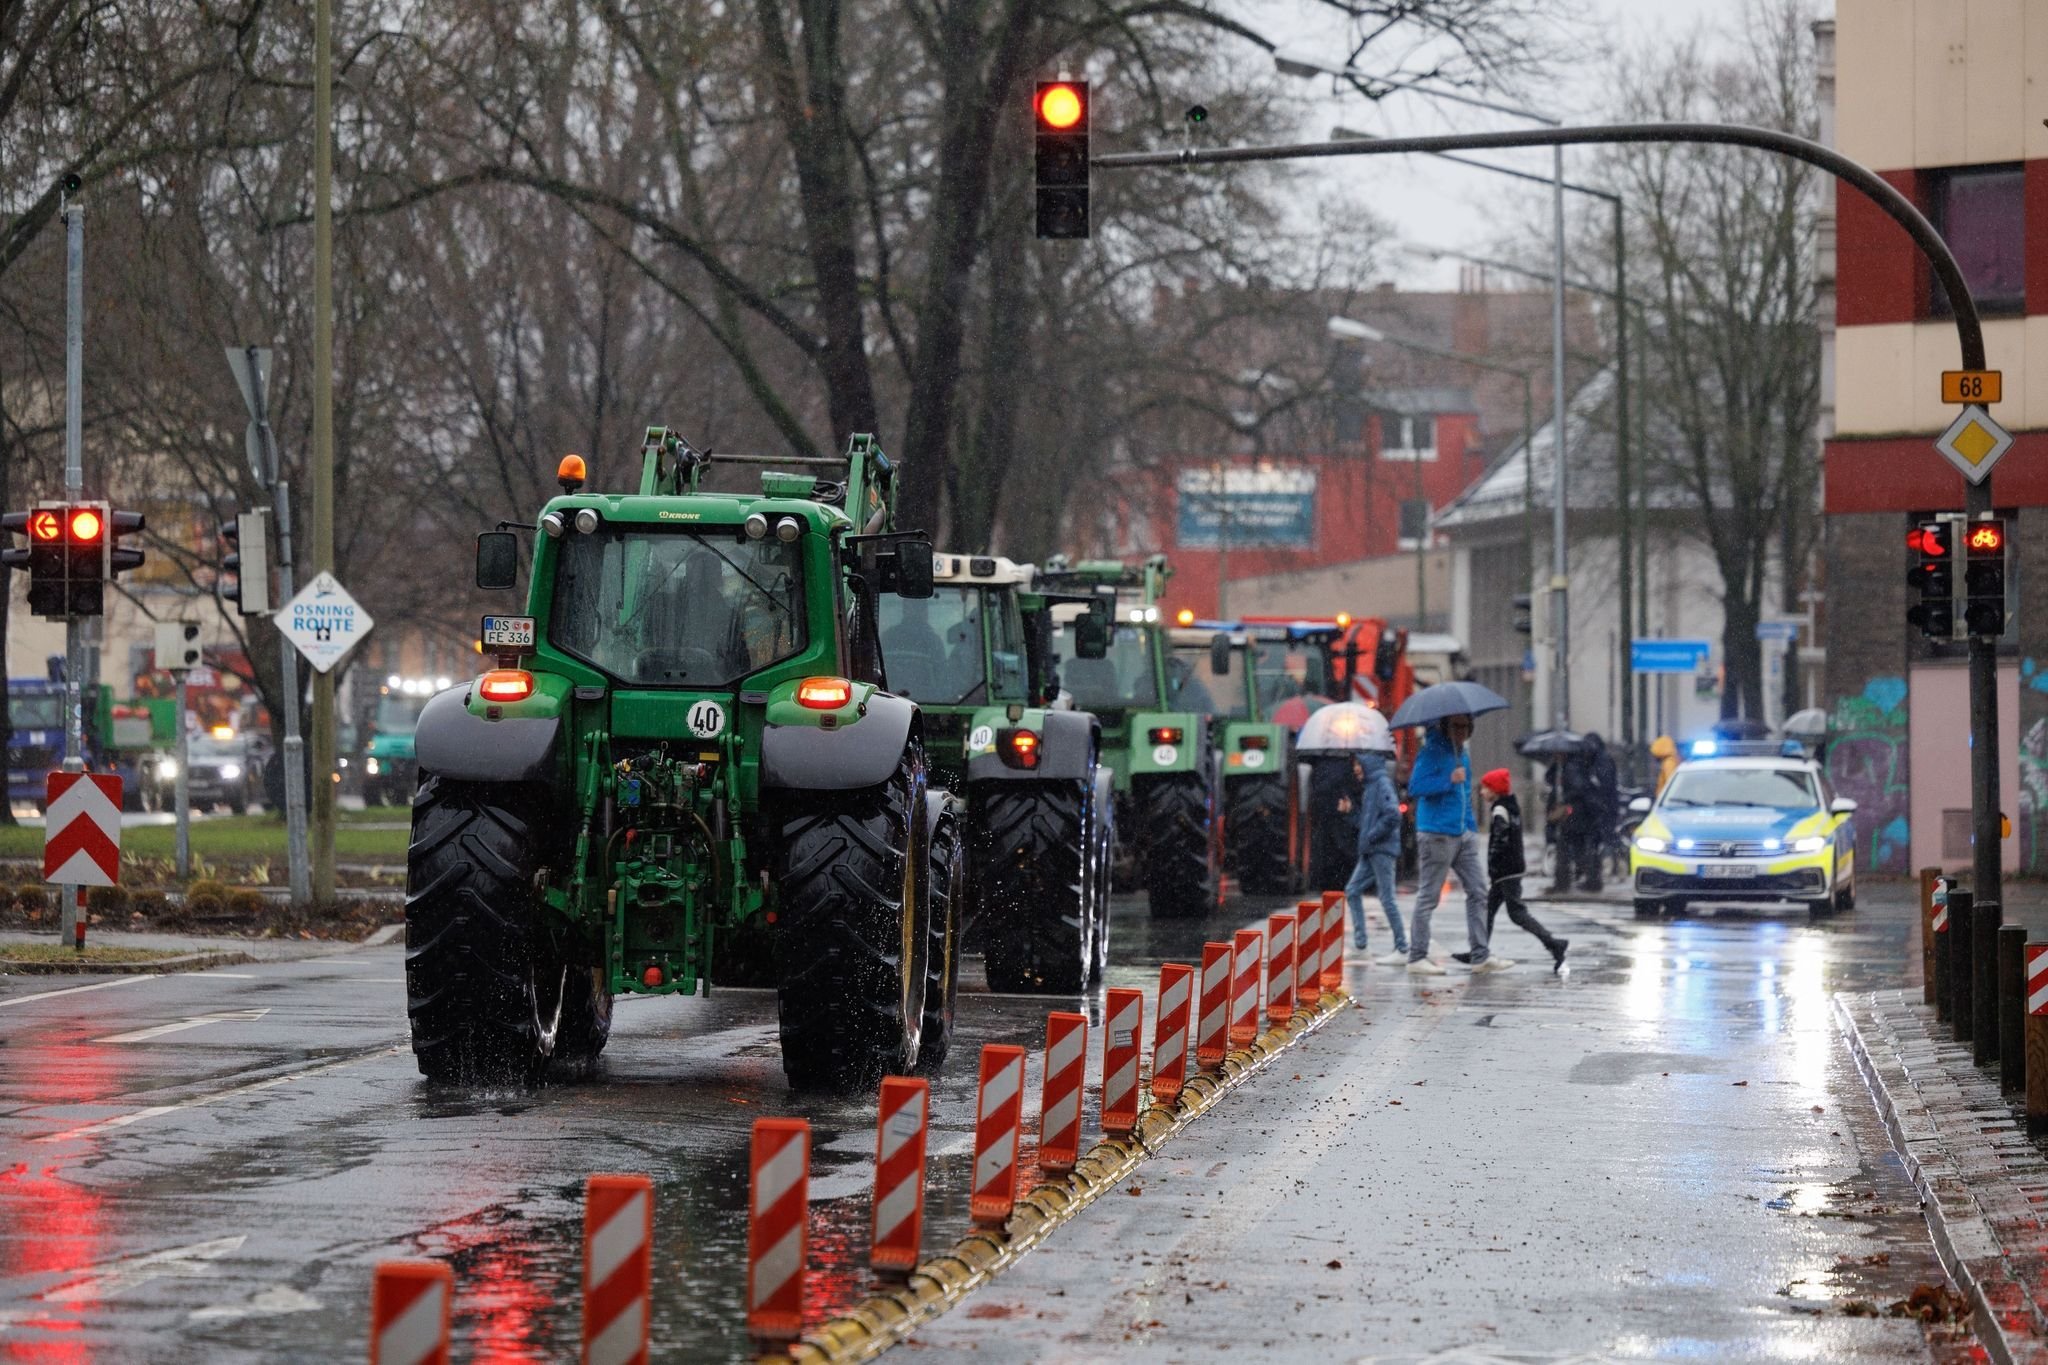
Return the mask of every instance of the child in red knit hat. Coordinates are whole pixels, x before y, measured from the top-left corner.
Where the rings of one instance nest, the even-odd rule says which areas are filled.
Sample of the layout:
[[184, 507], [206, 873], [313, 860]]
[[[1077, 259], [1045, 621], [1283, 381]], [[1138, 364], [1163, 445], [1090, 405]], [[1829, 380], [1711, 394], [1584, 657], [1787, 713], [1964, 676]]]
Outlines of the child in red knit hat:
[[[1523, 828], [1518, 799], [1513, 793], [1511, 774], [1503, 767], [1484, 773], [1479, 783], [1490, 804], [1488, 856], [1489, 891], [1487, 908], [1489, 937], [1498, 912], [1504, 905], [1512, 922], [1537, 938], [1553, 957], [1553, 971], [1561, 970], [1570, 941], [1552, 935], [1528, 910], [1521, 896], [1521, 881], [1526, 869]], [[1454, 959], [1465, 960], [1466, 954], [1453, 953]]]

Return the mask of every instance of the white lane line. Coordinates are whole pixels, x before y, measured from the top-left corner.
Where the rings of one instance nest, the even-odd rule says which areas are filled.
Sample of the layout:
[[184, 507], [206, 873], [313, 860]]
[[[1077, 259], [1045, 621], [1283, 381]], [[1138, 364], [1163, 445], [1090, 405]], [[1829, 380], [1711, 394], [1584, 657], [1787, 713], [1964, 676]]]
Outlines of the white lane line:
[[253, 1008], [188, 1017], [179, 1021], [146, 1027], [129, 1032], [97, 1038], [92, 1042], [115, 1044], [142, 1042], [214, 1023], [233, 1022], [255, 1022], [269, 1013], [269, 1008]]
[[148, 975], [133, 975], [88, 985], [52, 990], [0, 1000], [0, 1009], [41, 1000], [74, 994], [136, 984], [154, 978]]
[[317, 1300], [292, 1286], [275, 1286], [259, 1293], [243, 1304], [219, 1304], [192, 1310], [188, 1315], [188, 1322], [229, 1322], [255, 1317], [267, 1317], [316, 1310], [323, 1305]]
[[257, 979], [256, 974], [250, 973], [222, 972], [212, 971], [178, 973], [182, 975], [191, 975], [204, 977], [208, 979], [237, 979], [242, 980]]
[[87, 1268], [83, 1277], [37, 1296], [45, 1302], [60, 1303], [91, 1300], [165, 1276], [188, 1277], [212, 1274], [215, 1262], [241, 1248], [247, 1235], [236, 1235], [133, 1257], [123, 1258]]
[[39, 1144], [56, 1143], [121, 1128], [144, 1120], [264, 1090], [295, 1081], [395, 1055], [407, 1049], [407, 1044], [399, 1044], [367, 1055], [340, 1060], [262, 1081], [234, 1087], [171, 1104], [152, 1106], [36, 1139]]

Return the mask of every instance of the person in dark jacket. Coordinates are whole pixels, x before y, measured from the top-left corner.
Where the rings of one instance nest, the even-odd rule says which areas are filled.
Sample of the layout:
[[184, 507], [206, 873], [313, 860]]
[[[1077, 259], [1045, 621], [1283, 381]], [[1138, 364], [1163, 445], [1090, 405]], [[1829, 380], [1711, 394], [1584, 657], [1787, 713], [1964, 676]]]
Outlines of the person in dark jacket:
[[1396, 897], [1396, 864], [1401, 850], [1402, 820], [1399, 801], [1388, 766], [1393, 756], [1392, 737], [1383, 723], [1379, 726], [1386, 748], [1372, 748], [1359, 753], [1363, 782], [1360, 800], [1356, 863], [1344, 888], [1354, 930], [1354, 948], [1363, 952], [1368, 944], [1363, 892], [1374, 887], [1390, 928], [1395, 950], [1376, 960], [1385, 966], [1406, 963], [1408, 948], [1406, 933]]
[[1563, 816], [1559, 829], [1557, 868], [1552, 894], [1566, 894], [1576, 885], [1587, 892], [1599, 892], [1603, 886], [1605, 847], [1618, 815], [1618, 777], [1613, 758], [1598, 734], [1587, 734], [1583, 748], [1565, 757], [1561, 765]]
[[[1481, 779], [1481, 788], [1490, 803], [1488, 854], [1489, 887], [1487, 909], [1488, 939], [1499, 910], [1505, 905], [1511, 922], [1536, 937], [1553, 958], [1553, 972], [1562, 969], [1570, 941], [1551, 934], [1528, 910], [1521, 895], [1521, 883], [1526, 871], [1524, 833], [1518, 799], [1513, 793], [1511, 775], [1505, 767], [1488, 771]], [[1453, 953], [1454, 959], [1466, 960], [1469, 955]]]

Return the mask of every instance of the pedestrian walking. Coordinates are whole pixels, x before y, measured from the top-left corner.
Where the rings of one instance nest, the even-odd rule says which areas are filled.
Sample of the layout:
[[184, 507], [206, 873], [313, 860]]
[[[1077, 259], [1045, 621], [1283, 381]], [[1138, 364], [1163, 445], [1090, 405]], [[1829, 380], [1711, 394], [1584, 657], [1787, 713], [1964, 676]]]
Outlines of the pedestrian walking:
[[1344, 887], [1354, 932], [1354, 949], [1364, 951], [1369, 946], [1363, 893], [1369, 888], [1375, 889], [1393, 938], [1393, 950], [1374, 960], [1383, 965], [1398, 965], [1408, 960], [1408, 940], [1396, 898], [1396, 867], [1401, 848], [1402, 816], [1389, 765], [1394, 755], [1393, 737], [1383, 718], [1375, 711], [1365, 745], [1358, 755], [1362, 778], [1355, 865]]
[[1564, 757], [1559, 766], [1560, 807], [1553, 813], [1561, 818], [1558, 827], [1556, 870], [1551, 893], [1558, 895], [1569, 894], [1576, 886], [1588, 892], [1599, 892], [1603, 888], [1605, 848], [1616, 817], [1618, 778], [1612, 757], [1597, 734], [1587, 734], [1582, 748]]
[[1654, 794], [1660, 794], [1664, 786], [1679, 766], [1680, 761], [1676, 744], [1672, 737], [1668, 734], [1656, 736], [1650, 747], [1650, 755], [1658, 761]]
[[1430, 726], [1411, 773], [1408, 792], [1414, 803], [1418, 851], [1418, 883], [1411, 921], [1407, 971], [1416, 975], [1443, 974], [1444, 968], [1428, 957], [1430, 922], [1448, 875], [1455, 875], [1465, 894], [1470, 966], [1475, 974], [1502, 971], [1514, 965], [1510, 960], [1489, 954], [1486, 911], [1487, 881], [1477, 838], [1467, 742], [1474, 726], [1470, 715], [1455, 713]]
[[[1553, 972], [1561, 970], [1570, 941], [1551, 934], [1528, 910], [1521, 893], [1521, 883], [1526, 871], [1524, 832], [1518, 797], [1513, 793], [1511, 773], [1500, 767], [1481, 776], [1481, 788], [1490, 805], [1487, 867], [1489, 882], [1487, 909], [1488, 941], [1499, 910], [1505, 905], [1511, 922], [1537, 938], [1553, 959]], [[1452, 954], [1457, 960], [1468, 960], [1469, 954]]]

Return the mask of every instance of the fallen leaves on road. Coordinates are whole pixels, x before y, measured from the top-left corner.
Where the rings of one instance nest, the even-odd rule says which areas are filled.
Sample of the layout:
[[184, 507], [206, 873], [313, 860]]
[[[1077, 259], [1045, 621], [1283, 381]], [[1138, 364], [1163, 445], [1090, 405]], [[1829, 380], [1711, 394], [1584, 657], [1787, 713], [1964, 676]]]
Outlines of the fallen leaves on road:
[[1335, 1270], [1342, 1269], [1343, 1267], [1341, 1260], [1333, 1258], [1325, 1264], [1325, 1268]]
[[1746, 1080], [1730, 1083], [1734, 1087], [1747, 1087], [1750, 1083]]
[[1133, 1197], [1141, 1196], [1143, 1192], [1142, 1186], [1138, 1185], [1131, 1185], [1124, 1188], [1126, 1194]]
[[1826, 1112], [1823, 1106], [1816, 1104], [1811, 1107], [1811, 1112], [1815, 1114], [1822, 1114]]
[[1388, 1100], [1389, 1106], [1402, 1106], [1402, 1101], [1395, 1099]]
[[1972, 1316], [1969, 1300], [1948, 1285], [1920, 1283], [1907, 1299], [1896, 1301], [1887, 1307], [1887, 1316], [1916, 1318], [1924, 1323], [1966, 1321]]

